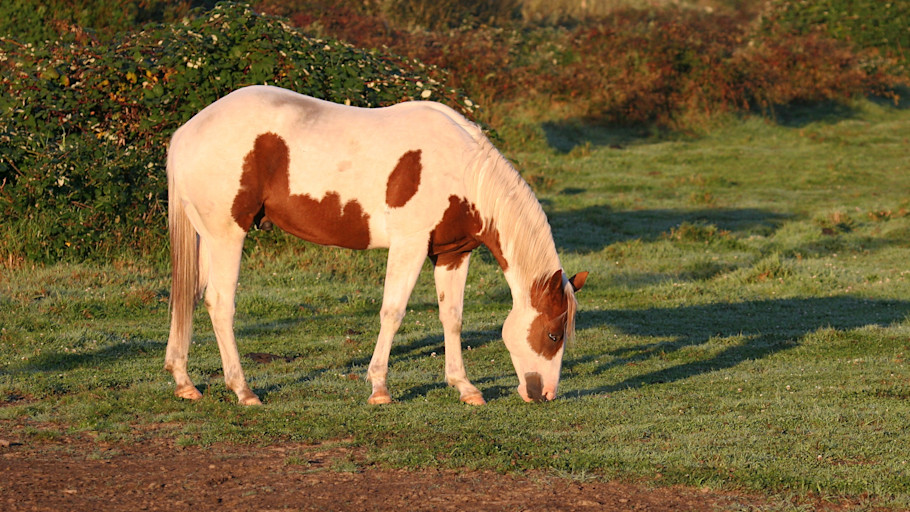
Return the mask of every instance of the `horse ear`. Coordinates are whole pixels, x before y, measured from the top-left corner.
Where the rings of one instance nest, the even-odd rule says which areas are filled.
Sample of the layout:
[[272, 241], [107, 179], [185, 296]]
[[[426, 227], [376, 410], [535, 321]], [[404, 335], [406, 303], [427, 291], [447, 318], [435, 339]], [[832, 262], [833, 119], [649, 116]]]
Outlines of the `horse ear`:
[[575, 292], [581, 289], [586, 281], [589, 273], [587, 271], [583, 271], [576, 274], [569, 278], [569, 282], [572, 286]]
[[550, 278], [547, 283], [547, 289], [552, 293], [557, 293], [561, 291], [562, 287], [563, 271], [560, 269], [555, 272]]

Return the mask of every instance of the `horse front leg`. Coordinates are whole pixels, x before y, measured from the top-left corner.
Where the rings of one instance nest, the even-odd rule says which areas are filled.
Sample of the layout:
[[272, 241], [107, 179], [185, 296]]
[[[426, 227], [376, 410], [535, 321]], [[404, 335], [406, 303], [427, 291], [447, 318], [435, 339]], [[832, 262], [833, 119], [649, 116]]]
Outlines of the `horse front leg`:
[[389, 250], [382, 306], [380, 312], [380, 330], [367, 375], [372, 385], [372, 393], [367, 401], [371, 404], [386, 404], [392, 402], [387, 386], [388, 365], [392, 341], [405, 315], [407, 303], [427, 254], [426, 238], [401, 243], [392, 244]]
[[473, 405], [482, 405], [486, 403], [480, 391], [468, 380], [462, 357], [462, 341], [461, 337], [463, 312], [463, 301], [470, 254], [469, 252], [459, 263], [439, 264], [438, 260], [434, 272], [439, 308], [439, 316], [444, 332], [445, 360], [445, 373], [448, 384], [456, 388], [459, 392], [461, 401]]

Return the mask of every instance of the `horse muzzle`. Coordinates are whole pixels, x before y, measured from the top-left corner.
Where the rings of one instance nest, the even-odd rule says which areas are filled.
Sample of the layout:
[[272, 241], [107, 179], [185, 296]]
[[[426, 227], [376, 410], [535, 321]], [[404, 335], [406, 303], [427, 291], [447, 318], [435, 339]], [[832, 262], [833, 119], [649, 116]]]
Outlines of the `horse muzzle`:
[[556, 391], [555, 386], [545, 388], [540, 374], [536, 372], [529, 372], [524, 375], [524, 382], [519, 385], [518, 392], [524, 401], [529, 402], [535, 402], [550, 401], [556, 398]]

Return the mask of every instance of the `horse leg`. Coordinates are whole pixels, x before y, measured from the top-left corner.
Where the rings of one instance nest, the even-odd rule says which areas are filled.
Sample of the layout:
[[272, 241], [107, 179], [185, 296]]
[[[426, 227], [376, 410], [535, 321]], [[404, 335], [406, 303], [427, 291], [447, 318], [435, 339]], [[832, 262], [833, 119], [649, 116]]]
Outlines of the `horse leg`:
[[170, 227], [173, 267], [170, 309], [171, 319], [170, 331], [166, 351], [164, 368], [172, 374], [176, 384], [175, 395], [181, 398], [193, 400], [201, 399], [202, 395], [192, 382], [187, 371], [188, 354], [193, 330], [193, 313], [205, 285], [204, 280], [208, 276], [203, 267], [207, 267], [208, 255], [195, 230], [190, 223], [179, 200], [171, 197], [172, 218]]
[[210, 316], [221, 356], [226, 386], [237, 394], [240, 405], [256, 405], [261, 403], [259, 399], [248, 387], [241, 365], [233, 329], [233, 321], [235, 309], [235, 296], [239, 273], [243, 242], [243, 237], [238, 238], [219, 239], [217, 243], [207, 240], [210, 260], [208, 285], [205, 294], [205, 303]]
[[191, 400], [196, 400], [201, 398], [202, 394], [195, 386], [189, 376], [187, 370], [187, 362], [190, 343], [191, 339], [190, 335], [179, 332], [173, 325], [168, 341], [165, 360], [165, 370], [169, 371], [172, 375], [176, 384], [175, 395], [178, 397]]
[[407, 303], [427, 254], [427, 243], [425, 238], [402, 243], [392, 244], [389, 251], [382, 306], [380, 313], [380, 330], [367, 375], [372, 385], [372, 393], [367, 401], [371, 404], [383, 404], [390, 403], [391, 399], [386, 382], [391, 345], [394, 337], [405, 315]]
[[[175, 395], [181, 398], [192, 400], [200, 399], [202, 395], [193, 383], [188, 374], [187, 367], [188, 353], [192, 335], [192, 312], [198, 299], [194, 296], [182, 299], [191, 301], [192, 306], [187, 306], [190, 311], [180, 311], [172, 306], [172, 319], [165, 357], [165, 370], [171, 373], [176, 384]], [[172, 296], [179, 292], [172, 288]], [[185, 290], [186, 294], [195, 294]]]
[[464, 292], [470, 253], [458, 266], [450, 269], [448, 265], [437, 265], [434, 269], [434, 275], [439, 306], [439, 315], [444, 331], [445, 359], [445, 373], [448, 384], [457, 388], [460, 394], [460, 400], [470, 405], [481, 405], [486, 404], [480, 391], [468, 380], [463, 362], [461, 340], [463, 304]]

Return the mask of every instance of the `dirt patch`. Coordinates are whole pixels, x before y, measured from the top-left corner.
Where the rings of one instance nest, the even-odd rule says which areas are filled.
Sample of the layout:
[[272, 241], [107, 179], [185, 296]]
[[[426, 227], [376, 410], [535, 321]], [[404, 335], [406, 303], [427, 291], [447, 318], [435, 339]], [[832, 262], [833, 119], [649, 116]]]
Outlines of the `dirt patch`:
[[426, 469], [412, 471], [359, 466], [357, 454], [341, 444], [320, 446], [286, 445], [261, 448], [228, 446], [210, 448], [176, 447], [171, 443], [158, 440], [126, 446], [100, 445], [84, 441], [68, 441], [52, 444], [30, 446], [7, 441], [0, 444], [0, 509], [8, 511], [138, 511], [142, 510], [241, 511], [450, 511], [551, 510], [574, 511], [626, 510], [631, 511], [698, 511], [744, 509], [760, 506], [759, 498], [678, 487], [651, 488], [618, 482], [581, 482], [538, 475], [516, 476], [487, 472]]

